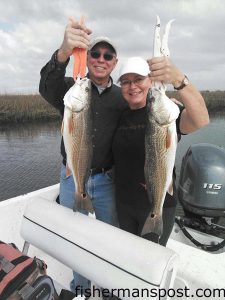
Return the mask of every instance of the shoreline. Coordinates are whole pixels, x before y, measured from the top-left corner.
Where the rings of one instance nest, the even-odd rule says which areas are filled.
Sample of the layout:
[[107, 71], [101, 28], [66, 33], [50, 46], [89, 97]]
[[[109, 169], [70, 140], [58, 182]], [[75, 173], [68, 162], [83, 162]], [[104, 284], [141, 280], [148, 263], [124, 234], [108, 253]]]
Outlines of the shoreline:
[[[22, 95], [14, 95], [7, 94], [3, 95], [0, 95], [0, 125], [12, 123], [15, 124], [21, 123], [40, 122], [62, 121], [62, 117], [57, 109], [56, 109], [46, 101], [38, 94]], [[213, 115], [218, 114], [225, 117], [225, 91], [201, 91], [201, 95], [202, 94], [209, 112], [209, 115]], [[173, 91], [168, 91], [167, 93], [168, 97], [173, 97], [179, 100], [177, 92]]]
[[46, 101], [38, 94], [33, 95], [0, 95], [0, 121], [1, 125], [5, 124], [14, 123], [12, 124], [25, 123], [44, 121], [52, 121], [63, 120], [58, 110], [56, 109]]

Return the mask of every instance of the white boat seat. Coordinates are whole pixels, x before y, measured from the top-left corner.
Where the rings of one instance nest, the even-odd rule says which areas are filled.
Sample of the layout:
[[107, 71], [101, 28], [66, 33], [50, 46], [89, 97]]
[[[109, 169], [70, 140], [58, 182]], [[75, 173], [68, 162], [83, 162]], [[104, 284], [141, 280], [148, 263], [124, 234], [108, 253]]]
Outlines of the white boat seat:
[[[153, 288], [157, 290], [161, 288], [172, 288], [176, 272], [178, 255], [172, 250], [131, 234], [92, 218], [73, 211], [56, 203], [40, 199], [37, 201], [29, 201], [24, 213], [21, 229], [21, 234], [24, 240], [45, 252], [58, 260], [70, 268], [76, 271], [100, 286], [110, 290], [115, 289], [113, 292], [122, 299], [130, 299], [133, 291], [139, 290], [147, 293], [145, 289], [149, 290]], [[122, 296], [119, 289], [126, 289]], [[142, 299], [141, 295], [138, 299]], [[143, 299], [148, 297], [144, 296]]]

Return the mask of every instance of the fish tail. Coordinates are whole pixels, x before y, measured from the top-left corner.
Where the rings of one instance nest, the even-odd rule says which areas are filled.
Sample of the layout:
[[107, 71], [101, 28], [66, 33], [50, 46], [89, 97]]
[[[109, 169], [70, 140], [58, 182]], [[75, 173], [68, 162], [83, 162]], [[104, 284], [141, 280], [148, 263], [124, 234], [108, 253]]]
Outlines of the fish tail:
[[[83, 78], [85, 77], [86, 73], [87, 56], [87, 50], [85, 49], [80, 48], [79, 50], [80, 50], [80, 77]], [[83, 14], [80, 19], [80, 24], [85, 26], [85, 18]]]
[[[84, 78], [86, 73], [86, 67], [87, 55], [87, 51], [86, 49], [78, 48], [74, 48], [73, 53], [74, 58], [73, 75], [74, 80], [76, 80], [79, 74], [80, 78]], [[83, 15], [82, 14], [80, 21], [80, 25], [85, 25], [85, 19]]]
[[80, 65], [80, 56], [79, 58], [80, 49], [78, 48], [74, 48], [73, 53], [74, 58], [73, 73], [73, 77], [76, 82], [76, 78], [77, 79], [79, 73]]
[[76, 201], [75, 202], [73, 210], [75, 211], [86, 210], [88, 212], [93, 213], [94, 211], [92, 203], [90, 196], [86, 193], [76, 193], [75, 196]]
[[141, 236], [145, 235], [149, 233], [153, 233], [159, 236], [160, 237], [162, 235], [163, 229], [162, 217], [158, 215], [154, 214], [151, 211], [147, 218], [143, 227], [141, 234]]

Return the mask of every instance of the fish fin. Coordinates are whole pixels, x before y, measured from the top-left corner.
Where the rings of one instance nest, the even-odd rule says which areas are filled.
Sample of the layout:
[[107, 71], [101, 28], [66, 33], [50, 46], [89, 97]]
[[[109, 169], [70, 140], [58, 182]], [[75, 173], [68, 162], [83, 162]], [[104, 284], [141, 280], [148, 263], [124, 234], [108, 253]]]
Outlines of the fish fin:
[[67, 163], [66, 164], [66, 177], [69, 177], [72, 173]]
[[167, 128], [166, 143], [166, 149], [169, 149], [172, 143], [172, 138], [171, 133], [169, 129], [170, 128]]
[[68, 128], [70, 135], [73, 131], [74, 129], [73, 119], [72, 118], [72, 114], [71, 114], [68, 121]]
[[91, 213], [94, 213], [94, 211], [91, 199], [89, 195], [87, 193], [83, 194], [76, 193], [75, 196], [76, 201], [75, 202], [73, 211], [85, 210]]
[[63, 119], [61, 126], [61, 135], [63, 135], [64, 124], [64, 120]]
[[172, 197], [173, 195], [173, 179], [172, 179], [168, 188], [167, 191]]
[[155, 215], [151, 212], [150, 212], [146, 220], [141, 233], [141, 236], [151, 233], [157, 234], [159, 238], [162, 235], [163, 229], [162, 217], [160, 216]]

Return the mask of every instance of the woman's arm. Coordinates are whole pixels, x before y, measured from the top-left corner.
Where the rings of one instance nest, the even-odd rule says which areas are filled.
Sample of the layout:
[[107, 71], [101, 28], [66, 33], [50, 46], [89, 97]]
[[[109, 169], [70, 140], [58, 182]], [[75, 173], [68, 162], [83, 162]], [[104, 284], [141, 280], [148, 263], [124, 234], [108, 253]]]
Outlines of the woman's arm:
[[[182, 112], [180, 120], [180, 131], [185, 134], [190, 133], [200, 128], [201, 128], [209, 123], [209, 117], [205, 102], [201, 94], [194, 86], [190, 81], [188, 85], [177, 91], [180, 96], [180, 100], [183, 104], [185, 108]], [[161, 81], [167, 84], [172, 84], [175, 88], [181, 85], [185, 76], [171, 61], [168, 57], [157, 57], [149, 60], [148, 61], [151, 71], [150, 76], [152, 81]]]

